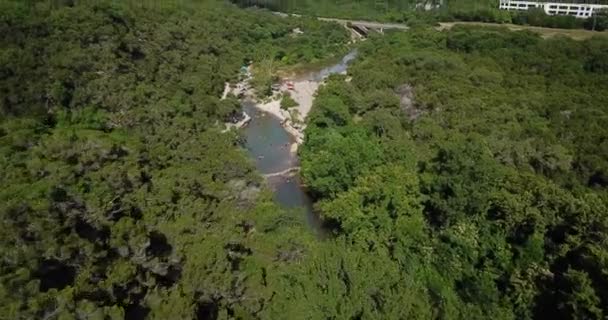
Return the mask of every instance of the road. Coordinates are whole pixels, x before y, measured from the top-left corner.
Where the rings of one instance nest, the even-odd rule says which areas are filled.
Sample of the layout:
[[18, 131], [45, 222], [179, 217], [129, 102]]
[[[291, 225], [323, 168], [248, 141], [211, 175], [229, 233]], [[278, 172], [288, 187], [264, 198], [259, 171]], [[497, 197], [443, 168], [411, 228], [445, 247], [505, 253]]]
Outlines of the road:
[[519, 25], [476, 22], [442, 22], [439, 27], [436, 27], [437, 30], [441, 31], [450, 29], [456, 25], [483, 26], [506, 28], [513, 31], [528, 30], [539, 34], [544, 38], [548, 38], [556, 36], [564, 36], [569, 37], [575, 40], [583, 40], [598, 36], [599, 37], [608, 37], [608, 31], [593, 31], [581, 29], [568, 29], [550, 28], [530, 26]]
[[318, 17], [319, 20], [324, 21], [334, 22], [346, 25], [346, 24], [350, 23], [350, 24], [358, 26], [362, 26], [371, 29], [391, 29], [408, 30], [409, 28], [406, 24], [390, 23], [386, 23], [370, 21], [351, 20], [334, 18], [330, 18]]
[[[345, 25], [349, 23], [357, 26], [361, 26], [372, 29], [391, 29], [408, 30], [409, 28], [406, 24], [390, 23], [385, 23], [373, 21], [369, 21], [353, 20], [334, 18], [328, 17], [317, 17], [318, 20], [325, 21], [334, 22], [339, 23]], [[275, 14], [284, 17], [292, 16], [299, 17], [302, 15], [295, 14], [291, 14], [280, 12], [272, 12]]]

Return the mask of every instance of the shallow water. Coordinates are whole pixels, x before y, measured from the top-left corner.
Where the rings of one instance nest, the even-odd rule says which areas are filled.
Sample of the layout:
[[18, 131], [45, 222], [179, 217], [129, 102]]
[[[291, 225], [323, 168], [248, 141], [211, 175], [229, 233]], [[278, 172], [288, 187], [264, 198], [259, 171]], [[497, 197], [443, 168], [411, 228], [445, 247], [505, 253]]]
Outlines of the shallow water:
[[297, 176], [289, 177], [281, 176], [269, 178], [269, 182], [274, 192], [274, 199], [285, 208], [294, 209], [298, 212], [299, 211], [305, 215], [307, 225], [319, 236], [322, 237], [327, 233], [323, 226], [323, 222], [317, 213], [316, 215], [313, 209], [313, 201], [302, 186], [301, 179]]
[[281, 171], [297, 165], [297, 157], [290, 152], [290, 145], [296, 141], [282, 126], [279, 119], [268, 113], [262, 111], [254, 107], [254, 103], [250, 101], [245, 101], [242, 105], [244, 110], [252, 119], [248, 125], [243, 129], [246, 139], [246, 147], [249, 153], [256, 162], [257, 169], [263, 174], [267, 174]]
[[[246, 147], [251, 157], [255, 160], [257, 169], [263, 174], [279, 172], [292, 167], [298, 166], [298, 160], [296, 155], [290, 152], [290, 145], [296, 141], [282, 126], [280, 121], [277, 117], [257, 109], [252, 101], [242, 101], [243, 110], [253, 119], [243, 130], [246, 140]], [[300, 177], [296, 176], [277, 176], [268, 178], [269, 184], [274, 191], [274, 199], [283, 207], [292, 209], [296, 212], [305, 212], [306, 222], [319, 237], [325, 235], [322, 222], [318, 215], [314, 213], [312, 200], [301, 185]], [[343, 73], [347, 70], [348, 63], [356, 57], [358, 51], [354, 50], [343, 57], [341, 61], [320, 70], [305, 73], [297, 79], [316, 81], [321, 81], [326, 77], [332, 74]]]
[[358, 52], [355, 48], [347, 54], [337, 63], [324, 68], [320, 70], [305, 72], [299, 77], [296, 77], [296, 79], [315, 81], [319, 82], [330, 75], [335, 74], [346, 73], [349, 63], [356, 58]]

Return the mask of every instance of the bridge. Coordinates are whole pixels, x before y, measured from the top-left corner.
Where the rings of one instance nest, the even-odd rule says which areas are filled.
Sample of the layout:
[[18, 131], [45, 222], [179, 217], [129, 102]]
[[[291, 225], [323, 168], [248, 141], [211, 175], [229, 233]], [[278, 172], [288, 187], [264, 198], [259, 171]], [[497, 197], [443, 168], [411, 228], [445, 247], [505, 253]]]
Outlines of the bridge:
[[[372, 21], [355, 20], [343, 19], [327, 17], [317, 17], [318, 20], [323, 21], [332, 22], [340, 24], [344, 26], [353, 32], [356, 36], [365, 38], [369, 35], [370, 30], [382, 33], [386, 30], [400, 30], [405, 31], [410, 29], [407, 25], [398, 23], [387, 23]], [[291, 16], [299, 17], [302, 15], [296, 14], [291, 14], [280, 12], [273, 12], [273, 13], [282, 17], [286, 17]]]
[[408, 26], [404, 24], [394, 23], [386, 23], [370, 21], [352, 20], [334, 18], [330, 18], [318, 17], [318, 20], [325, 21], [334, 22], [339, 23], [345, 25], [350, 25], [359, 27], [363, 27], [369, 29], [377, 29], [375, 30], [386, 29], [409, 30]]
[[404, 31], [409, 29], [408, 25], [403, 24], [393, 23], [386, 23], [370, 21], [352, 20], [333, 18], [329, 18], [319, 17], [316, 19], [323, 21], [339, 23], [352, 31], [356, 36], [366, 38], [370, 31], [375, 31], [381, 33], [383, 33], [385, 29], [388, 30], [392, 29], [397, 30], [402, 30]]

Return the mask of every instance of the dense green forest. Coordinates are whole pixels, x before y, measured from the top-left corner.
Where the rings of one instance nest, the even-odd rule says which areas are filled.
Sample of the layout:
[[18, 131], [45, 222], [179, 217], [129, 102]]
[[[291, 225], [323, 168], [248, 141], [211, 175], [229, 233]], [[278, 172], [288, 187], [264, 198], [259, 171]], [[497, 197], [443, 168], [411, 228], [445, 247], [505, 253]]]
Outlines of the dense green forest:
[[[281, 18], [261, 10], [243, 10], [225, 1], [182, 1], [146, 5], [136, 2], [64, 2], [50, 7], [41, 2], [3, 2], [0, 6], [0, 229], [0, 319], [604, 319], [608, 314], [608, 144], [608, 39], [595, 38], [579, 42], [564, 38], [545, 40], [536, 34], [499, 29], [458, 27], [442, 32], [422, 27], [406, 32], [373, 36], [358, 45], [359, 55], [346, 76], [332, 76], [317, 94], [300, 153], [303, 177], [331, 234], [328, 239], [316, 239], [303, 223], [303, 217], [277, 206], [263, 180], [241, 147], [244, 139], [236, 132], [221, 133], [224, 123], [241, 110], [236, 97], [220, 100], [225, 82], [236, 81], [242, 64], [288, 66], [322, 61], [343, 53], [349, 40], [345, 28], [307, 18]], [[295, 27], [305, 32], [295, 37]]]
[[353, 270], [368, 269], [377, 277], [366, 287], [368, 300], [350, 313], [341, 313], [338, 319], [384, 312], [388, 318], [545, 319], [603, 319], [608, 313], [608, 130], [605, 125], [608, 118], [608, 40], [599, 38], [578, 42], [565, 38], [546, 40], [527, 32], [459, 27], [445, 33], [423, 30], [377, 37], [361, 46], [359, 59], [348, 69], [352, 82], [335, 75], [318, 93], [306, 133], [306, 141], [301, 152], [303, 178], [319, 201], [317, 206], [335, 231], [336, 243], [360, 261], [342, 263], [345, 294], [358, 295], [348, 284], [362, 281]]
[[[239, 5], [245, 7], [255, 6], [275, 11], [286, 12], [314, 16], [398, 22], [407, 23], [412, 25], [427, 24], [432, 24], [438, 21], [467, 20], [481, 21], [485, 20], [501, 22], [511, 20], [509, 13], [498, 10], [498, 0], [492, 0], [360, 0], [354, 1], [334, 0], [230, 0]], [[482, 20], [482, 16], [486, 18]]]
[[[3, 1], [0, 11], [0, 182], [0, 257], [0, 319], [141, 319], [180, 319], [254, 315], [264, 310], [274, 290], [264, 284], [276, 275], [273, 269], [298, 257], [295, 239], [306, 242], [308, 231], [299, 229], [300, 221], [278, 209], [246, 154], [238, 148], [242, 139], [236, 134], [220, 134], [224, 123], [241, 107], [235, 98], [220, 100], [225, 82], [235, 79], [243, 62], [273, 60], [277, 65], [299, 62], [315, 62], [340, 52], [349, 36], [341, 26], [305, 19], [282, 19], [263, 12], [247, 12], [219, 1], [156, 3], [90, 1], [76, 5], [50, 5], [45, 1], [27, 4]], [[296, 27], [306, 32], [294, 39], [291, 32]]]
[[[548, 15], [541, 9], [525, 11], [513, 11], [499, 10], [499, 0], [359, 0], [355, 1], [335, 0], [232, 0], [233, 2], [246, 7], [256, 6], [276, 11], [287, 12], [315, 16], [384, 21], [407, 23], [412, 26], [425, 25], [432, 25], [438, 22], [467, 21], [502, 23], [512, 23], [520, 25], [528, 25], [544, 27], [572, 29], [581, 28], [600, 31], [608, 30], [608, 12], [599, 12], [594, 19], [578, 19], [572, 16], [561, 15], [557, 16]], [[589, 0], [590, 3], [606, 3], [606, 0]], [[568, 2], [565, 0], [557, 0], [553, 2]]]

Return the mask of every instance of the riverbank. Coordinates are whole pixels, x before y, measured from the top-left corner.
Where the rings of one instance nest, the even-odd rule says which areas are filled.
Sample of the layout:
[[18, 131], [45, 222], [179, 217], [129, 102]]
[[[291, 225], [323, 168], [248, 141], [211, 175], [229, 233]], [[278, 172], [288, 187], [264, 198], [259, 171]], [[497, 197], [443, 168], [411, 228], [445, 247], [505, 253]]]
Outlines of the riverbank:
[[[289, 81], [286, 79], [282, 79], [280, 86], [274, 91], [272, 96], [265, 99], [265, 101], [259, 101], [254, 91], [249, 84], [251, 77], [250, 68], [249, 68], [243, 79], [234, 86], [227, 83], [221, 98], [225, 99], [229, 93], [246, 100], [253, 101], [256, 108], [270, 114], [279, 119], [286, 132], [293, 136], [295, 141], [290, 147], [291, 152], [297, 152], [298, 146], [303, 143], [304, 139], [305, 120], [312, 107], [314, 95], [323, 81], [306, 80]], [[284, 94], [290, 94], [292, 98], [298, 105], [287, 110], [281, 108], [281, 100]], [[234, 128], [241, 128], [248, 124], [251, 119], [247, 113], [244, 113], [244, 119], [238, 123], [234, 124], [230, 123], [226, 123], [227, 130]], [[288, 85], [289, 82], [292, 86]]]
[[239, 129], [245, 127], [252, 119], [246, 112], [242, 112], [242, 120], [239, 121], [235, 123], [230, 123], [232, 122], [225, 123], [225, 129], [221, 131], [223, 132], [227, 132], [231, 130], [232, 128]]
[[[324, 237], [325, 231], [323, 222], [313, 209], [313, 200], [308, 194], [299, 177], [300, 164], [297, 154], [298, 146], [304, 142], [305, 122], [312, 108], [314, 98], [319, 88], [324, 82], [327, 77], [333, 74], [345, 74], [349, 63], [357, 54], [357, 50], [352, 50], [341, 59], [321, 67], [301, 71], [300, 73], [286, 73], [279, 75], [272, 87], [272, 93], [270, 97], [263, 99], [259, 99], [251, 85], [251, 68], [242, 68], [241, 81], [225, 87], [222, 97], [226, 98], [233, 93], [241, 102], [242, 111], [251, 117], [251, 121], [240, 130], [245, 143], [244, 148], [250, 156], [260, 174], [265, 177], [268, 186], [272, 189], [275, 200], [283, 207], [304, 210], [308, 223], [319, 237]], [[286, 110], [281, 108], [281, 101], [288, 93], [293, 100], [287, 104], [294, 106]]]
[[[242, 98], [244, 100], [254, 101], [255, 108], [270, 114], [279, 119], [283, 128], [293, 137], [295, 141], [290, 147], [292, 153], [297, 152], [298, 146], [304, 142], [304, 134], [306, 119], [312, 108], [314, 97], [318, 89], [323, 83], [326, 77], [332, 74], [345, 74], [348, 65], [357, 55], [357, 50], [353, 50], [345, 55], [340, 62], [314, 72], [302, 73], [281, 78], [279, 85], [274, 88], [272, 96], [260, 101], [249, 84], [252, 77], [251, 72], [251, 67], [247, 68], [244, 74], [244, 78], [233, 87], [227, 84], [221, 98], [225, 98], [230, 93]], [[281, 100], [285, 94], [289, 94], [297, 105], [286, 110], [281, 107]], [[243, 126], [247, 124], [249, 122], [244, 122]]]
[[[283, 80], [279, 89], [274, 93], [269, 102], [263, 103], [256, 103], [256, 107], [263, 111], [267, 112], [278, 118], [287, 132], [291, 134], [296, 140], [295, 144], [291, 148], [292, 152], [296, 151], [298, 146], [304, 141], [305, 120], [312, 107], [314, 95], [322, 82], [308, 80], [294, 81], [289, 82], [293, 85], [292, 89], [289, 88], [286, 80]], [[281, 108], [281, 99], [284, 94], [290, 94], [292, 98], [298, 105], [287, 110]]]

